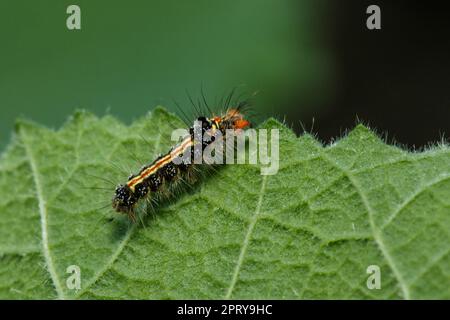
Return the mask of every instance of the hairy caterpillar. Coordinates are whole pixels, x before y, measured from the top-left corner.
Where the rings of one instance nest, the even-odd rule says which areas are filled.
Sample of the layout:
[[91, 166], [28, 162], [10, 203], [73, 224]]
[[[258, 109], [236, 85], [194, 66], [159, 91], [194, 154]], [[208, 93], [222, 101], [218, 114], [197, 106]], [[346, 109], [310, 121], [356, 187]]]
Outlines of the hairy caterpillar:
[[[135, 221], [135, 206], [143, 199], [147, 199], [150, 203], [155, 199], [163, 198], [169, 189], [180, 180], [189, 181], [195, 178], [195, 171], [206, 164], [196, 164], [191, 160], [195, 157], [194, 138], [194, 126], [189, 127], [189, 135], [183, 138], [182, 141], [173, 147], [165, 154], [160, 156], [151, 163], [142, 167], [138, 173], [130, 176], [125, 184], [121, 184], [116, 187], [112, 202], [112, 206], [116, 212], [127, 214], [132, 221]], [[245, 104], [241, 104], [234, 108], [228, 109], [223, 115], [210, 118], [203, 116], [198, 117], [196, 120], [201, 122], [201, 127], [202, 137], [205, 132], [219, 130], [225, 138], [225, 132], [230, 129], [237, 130], [243, 130], [250, 126], [250, 122], [246, 120], [241, 112], [241, 107]], [[191, 162], [173, 161], [186, 152], [189, 152]], [[204, 149], [209, 145], [214, 143], [214, 138], [208, 141], [202, 140], [201, 148]]]

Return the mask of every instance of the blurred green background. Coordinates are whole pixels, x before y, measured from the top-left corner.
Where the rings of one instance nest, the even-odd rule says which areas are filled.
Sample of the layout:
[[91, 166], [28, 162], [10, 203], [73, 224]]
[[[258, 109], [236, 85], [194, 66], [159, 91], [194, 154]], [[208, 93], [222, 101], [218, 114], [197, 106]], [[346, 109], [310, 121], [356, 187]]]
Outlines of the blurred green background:
[[[299, 131], [312, 129], [325, 143], [353, 127], [357, 118], [408, 146], [425, 146], [430, 142], [439, 141], [450, 132], [450, 18], [450, 2], [410, 0], [377, 0], [381, 10], [381, 30], [366, 29], [367, 7], [374, 3], [370, 0], [165, 0], [140, 0], [118, 1], [94, 0], [42, 0], [37, 2], [20, 0], [1, 0], [0, 5], [0, 150], [6, 145], [17, 117], [23, 116], [57, 129], [76, 108], [84, 108], [101, 115], [109, 112], [127, 123], [145, 114], [158, 104], [178, 113], [174, 100], [189, 114], [191, 109], [186, 90], [195, 98], [199, 98], [202, 86], [211, 105], [218, 101], [237, 85], [241, 93], [259, 92], [253, 99], [253, 112], [257, 121], [273, 115]], [[66, 26], [67, 8], [72, 3], [81, 7], [81, 30], [68, 30]]]
[[[240, 86], [243, 92], [250, 94], [257, 91], [253, 109], [260, 120], [272, 115], [281, 118], [293, 108], [300, 114], [313, 106], [327, 104], [333, 91], [333, 65], [318, 35], [323, 23], [322, 15], [326, 2], [287, 0], [213, 0], [91, 1], [44, 0], [39, 2], [2, 0], [0, 4], [0, 32], [1, 36], [0, 65], [0, 146], [4, 147], [8, 140], [16, 118], [21, 115], [57, 129], [76, 108], [84, 108], [101, 115], [108, 112], [128, 122], [160, 104], [176, 112], [174, 100], [189, 112], [191, 106], [188, 101], [186, 90], [198, 98], [202, 86], [211, 104], [225, 95], [235, 86]], [[66, 26], [66, 9], [72, 3], [81, 7], [81, 30], [68, 30]], [[293, 106], [291, 101], [302, 102]]]

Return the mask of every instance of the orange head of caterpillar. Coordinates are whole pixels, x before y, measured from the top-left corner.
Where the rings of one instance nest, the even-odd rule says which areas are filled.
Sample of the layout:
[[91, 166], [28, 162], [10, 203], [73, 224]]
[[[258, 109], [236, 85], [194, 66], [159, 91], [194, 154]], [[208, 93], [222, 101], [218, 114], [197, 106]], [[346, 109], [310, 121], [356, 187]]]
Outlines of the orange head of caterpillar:
[[126, 185], [118, 185], [115, 190], [114, 196], [112, 200], [112, 205], [115, 210], [120, 213], [123, 213], [128, 215], [130, 219], [134, 220], [135, 215], [134, 214], [134, 206], [138, 200], [130, 188]]
[[213, 122], [217, 124], [218, 127], [222, 129], [226, 129], [243, 130], [251, 126], [250, 122], [244, 118], [244, 115], [238, 110], [240, 109], [229, 109], [224, 116], [220, 117], [215, 117], [213, 118]]

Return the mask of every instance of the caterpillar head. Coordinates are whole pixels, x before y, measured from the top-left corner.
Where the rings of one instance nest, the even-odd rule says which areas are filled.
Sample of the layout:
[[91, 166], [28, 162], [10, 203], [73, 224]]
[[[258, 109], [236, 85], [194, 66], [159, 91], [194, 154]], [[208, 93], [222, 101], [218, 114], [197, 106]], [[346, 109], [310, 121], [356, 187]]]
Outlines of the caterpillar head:
[[220, 128], [223, 130], [230, 129], [239, 130], [243, 130], [251, 126], [250, 122], [244, 118], [244, 116], [239, 110], [239, 108], [234, 109], [234, 108], [228, 110], [224, 116], [220, 117], [214, 117], [213, 120], [218, 126]]

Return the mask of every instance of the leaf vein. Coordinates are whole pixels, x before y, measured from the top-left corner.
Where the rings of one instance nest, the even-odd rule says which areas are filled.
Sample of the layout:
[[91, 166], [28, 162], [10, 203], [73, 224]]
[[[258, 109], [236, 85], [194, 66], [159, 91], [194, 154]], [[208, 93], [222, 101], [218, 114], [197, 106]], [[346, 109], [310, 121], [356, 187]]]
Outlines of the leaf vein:
[[373, 235], [374, 239], [378, 246], [387, 263], [391, 269], [402, 291], [403, 295], [405, 299], [409, 300], [410, 296], [409, 289], [406, 283], [398, 269], [385, 244], [382, 235], [381, 230], [375, 225], [373, 209], [371, 207], [369, 201], [366, 196], [363, 192], [361, 187], [351, 172], [341, 167], [330, 159], [324, 152], [323, 157], [334, 167], [339, 170], [343, 172], [350, 182], [354, 187], [360, 198], [368, 214], [369, 222]]
[[43, 194], [42, 185], [40, 180], [40, 176], [36, 162], [33, 153], [29, 144], [27, 141], [26, 135], [23, 128], [21, 128], [20, 133], [24, 147], [25, 151], [25, 155], [30, 165], [32, 175], [35, 186], [40, 216], [41, 227], [42, 247], [44, 255], [46, 266], [51, 278], [56, 291], [57, 297], [60, 299], [64, 299], [64, 293], [59, 279], [55, 268], [52, 256], [50, 252], [48, 232], [48, 214], [45, 200]]
[[241, 248], [239, 256], [233, 274], [230, 285], [225, 296], [225, 299], [229, 299], [234, 289], [238, 279], [240, 270], [243, 264], [245, 257], [251, 238], [251, 236], [260, 213], [262, 205], [263, 196], [265, 192], [267, 181], [267, 175], [264, 175], [262, 179], [261, 187], [257, 204], [254, 214], [250, 222], [243, 242]]
[[450, 175], [442, 175], [426, 183], [416, 190], [408, 197], [397, 207], [383, 224], [380, 228], [380, 230], [384, 230], [397, 216], [400, 213], [415, 199], [421, 194], [433, 186], [437, 184], [446, 180], [450, 179]]

